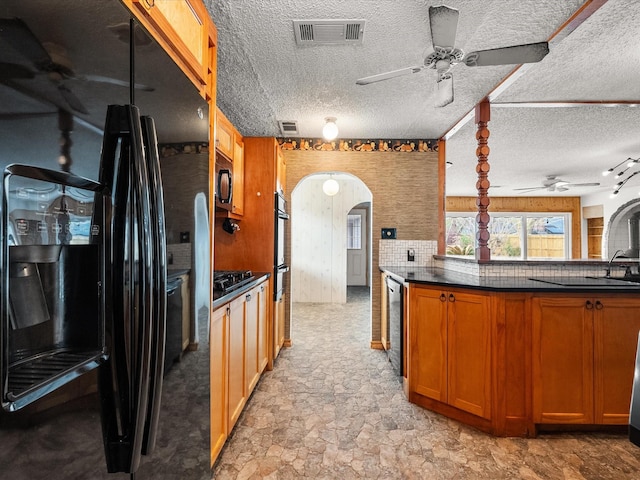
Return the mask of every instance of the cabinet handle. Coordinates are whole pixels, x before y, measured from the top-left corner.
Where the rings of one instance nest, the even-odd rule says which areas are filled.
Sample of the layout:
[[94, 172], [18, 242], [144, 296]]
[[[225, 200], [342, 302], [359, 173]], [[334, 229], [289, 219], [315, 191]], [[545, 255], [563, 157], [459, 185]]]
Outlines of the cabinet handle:
[[449, 295], [449, 301], [451, 302], [455, 302], [455, 297], [451, 292]]
[[264, 285], [261, 285], [260, 288], [261, 292], [264, 292]]
[[595, 302], [595, 306], [596, 310], [601, 310], [605, 307], [604, 306], [599, 299]]
[[251, 299], [251, 294], [247, 294], [245, 298], [246, 298], [246, 301], [250, 301]]
[[226, 315], [229, 316], [230, 316], [230, 306], [227, 306], [226, 309]]
[[592, 310], [593, 308], [593, 303], [589, 300], [587, 300], [585, 304], [586, 309], [588, 310]]
[[441, 293], [440, 297], [440, 301], [443, 302], [447, 301], [446, 300], [446, 297], [444, 293]]

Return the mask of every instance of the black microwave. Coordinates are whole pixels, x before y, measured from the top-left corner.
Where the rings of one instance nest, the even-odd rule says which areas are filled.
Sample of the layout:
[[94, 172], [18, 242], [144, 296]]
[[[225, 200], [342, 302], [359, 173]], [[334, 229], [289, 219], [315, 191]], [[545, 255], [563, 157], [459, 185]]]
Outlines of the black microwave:
[[216, 209], [221, 209], [229, 211], [232, 211], [233, 185], [233, 164], [228, 158], [220, 154], [216, 154], [215, 173], [215, 201]]

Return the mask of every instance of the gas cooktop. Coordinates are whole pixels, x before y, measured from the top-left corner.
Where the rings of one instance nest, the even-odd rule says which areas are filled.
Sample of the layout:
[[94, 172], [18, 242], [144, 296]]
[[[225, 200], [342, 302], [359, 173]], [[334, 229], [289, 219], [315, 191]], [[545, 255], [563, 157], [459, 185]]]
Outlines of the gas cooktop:
[[241, 287], [254, 280], [256, 278], [250, 270], [243, 270], [233, 271], [230, 270], [226, 271], [214, 271], [213, 280], [213, 292], [228, 293]]

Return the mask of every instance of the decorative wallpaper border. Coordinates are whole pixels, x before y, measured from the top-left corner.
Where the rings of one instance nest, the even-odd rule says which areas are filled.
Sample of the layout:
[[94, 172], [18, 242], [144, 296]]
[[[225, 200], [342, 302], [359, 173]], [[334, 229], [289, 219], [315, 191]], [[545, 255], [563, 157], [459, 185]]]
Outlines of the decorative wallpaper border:
[[438, 139], [412, 139], [408, 140], [390, 139], [379, 139], [375, 140], [365, 139], [338, 139], [328, 142], [321, 138], [277, 138], [278, 143], [283, 150], [305, 150], [328, 151], [353, 151], [372, 152], [376, 151], [397, 152], [438, 152]]
[[186, 142], [182, 143], [167, 143], [158, 145], [160, 158], [165, 158], [176, 155], [181, 154], [204, 153], [208, 153], [209, 149], [208, 143], [194, 142]]

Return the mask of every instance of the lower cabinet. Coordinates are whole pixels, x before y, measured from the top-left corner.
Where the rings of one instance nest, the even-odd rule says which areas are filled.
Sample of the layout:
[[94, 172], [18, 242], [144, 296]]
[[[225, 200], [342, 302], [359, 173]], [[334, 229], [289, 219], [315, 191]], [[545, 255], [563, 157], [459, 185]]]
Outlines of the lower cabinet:
[[211, 315], [209, 346], [210, 350], [210, 418], [211, 440], [211, 464], [213, 465], [231, 431], [235, 425], [251, 393], [255, 387], [268, 361], [268, 330], [270, 322], [268, 316], [269, 282], [265, 281], [230, 302], [215, 309]]
[[532, 337], [533, 359], [533, 414], [535, 423], [546, 424], [627, 424], [634, 370], [637, 336], [640, 329], [639, 300], [617, 296], [605, 296], [564, 295], [532, 298], [533, 333]]
[[413, 392], [487, 419], [491, 417], [491, 329], [488, 298], [484, 295], [477, 295], [456, 291], [446, 291], [436, 288], [416, 287], [412, 285], [410, 293], [409, 350], [410, 354], [409, 377], [409, 389]]
[[274, 312], [273, 333], [273, 337], [274, 359], [278, 355], [281, 348], [283, 347], [285, 338], [285, 294], [283, 293], [278, 301], [275, 302]]

